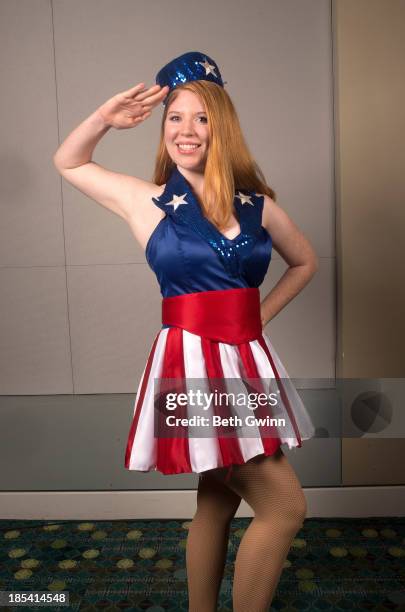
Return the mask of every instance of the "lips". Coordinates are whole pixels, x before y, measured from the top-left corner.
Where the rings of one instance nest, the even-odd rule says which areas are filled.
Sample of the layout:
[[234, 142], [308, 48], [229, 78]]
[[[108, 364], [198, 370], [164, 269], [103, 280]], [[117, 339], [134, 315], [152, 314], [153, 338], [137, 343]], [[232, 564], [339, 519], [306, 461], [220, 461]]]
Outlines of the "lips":
[[188, 142], [186, 146], [181, 146], [180, 142], [176, 145], [177, 146], [178, 152], [182, 154], [183, 155], [190, 155], [197, 151], [197, 149], [202, 145], [189, 145]]

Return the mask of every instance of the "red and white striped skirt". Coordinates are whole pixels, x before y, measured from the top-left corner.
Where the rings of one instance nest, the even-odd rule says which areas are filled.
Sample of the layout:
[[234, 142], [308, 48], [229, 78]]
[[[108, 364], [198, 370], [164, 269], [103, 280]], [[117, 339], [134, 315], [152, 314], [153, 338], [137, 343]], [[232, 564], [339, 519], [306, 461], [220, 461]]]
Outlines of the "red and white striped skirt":
[[[145, 471], [157, 470], [164, 474], [200, 473], [216, 468], [242, 464], [258, 455], [273, 455], [282, 443], [291, 448], [302, 446], [302, 441], [314, 437], [315, 429], [305, 407], [286, 370], [267, 335], [261, 330], [259, 293], [257, 289], [234, 289], [228, 290], [187, 295], [164, 299], [164, 305], [174, 305], [176, 312], [175, 316], [163, 315], [163, 322], [173, 326], [162, 328], [158, 333], [153, 344], [138, 388], [125, 456], [125, 467], [130, 470]], [[167, 426], [163, 421], [170, 414], [159, 408], [168, 388], [186, 394], [196, 389], [208, 394], [219, 390], [228, 394], [232, 398], [246, 396], [253, 390], [278, 397], [275, 406], [259, 402], [254, 408], [223, 402], [217, 407], [209, 402], [197, 411], [189, 402], [177, 407], [175, 415], [183, 418], [181, 427]], [[190, 418], [205, 415], [205, 427], [200, 420], [198, 428], [187, 426]], [[229, 319], [242, 323], [239, 329], [229, 328]], [[216, 330], [222, 330], [228, 325], [228, 329], [225, 334]], [[203, 333], [194, 333], [199, 328]], [[233, 309], [231, 314], [227, 305]]]

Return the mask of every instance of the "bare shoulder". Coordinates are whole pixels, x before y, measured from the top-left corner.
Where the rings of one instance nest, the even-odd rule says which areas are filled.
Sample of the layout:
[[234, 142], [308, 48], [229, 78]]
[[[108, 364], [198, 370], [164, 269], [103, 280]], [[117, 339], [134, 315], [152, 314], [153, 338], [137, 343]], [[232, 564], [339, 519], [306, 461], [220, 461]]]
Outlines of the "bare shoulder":
[[264, 193], [264, 199], [262, 220], [262, 224], [272, 236], [276, 236], [281, 232], [291, 230], [294, 224], [283, 208], [268, 195]]
[[123, 175], [126, 182], [125, 188], [122, 191], [126, 200], [125, 205], [129, 218], [131, 218], [142, 216], [148, 209], [153, 211], [160, 210], [153, 204], [152, 197], [157, 198], [162, 194], [165, 188], [165, 185], [157, 185], [154, 183], [140, 178], [128, 175]]
[[262, 225], [270, 235], [272, 239], [273, 247], [290, 266], [303, 264], [310, 262], [315, 266], [317, 262], [317, 258], [314, 250], [311, 244], [302, 232], [281, 206], [276, 203], [271, 197], [265, 193], [262, 218]]

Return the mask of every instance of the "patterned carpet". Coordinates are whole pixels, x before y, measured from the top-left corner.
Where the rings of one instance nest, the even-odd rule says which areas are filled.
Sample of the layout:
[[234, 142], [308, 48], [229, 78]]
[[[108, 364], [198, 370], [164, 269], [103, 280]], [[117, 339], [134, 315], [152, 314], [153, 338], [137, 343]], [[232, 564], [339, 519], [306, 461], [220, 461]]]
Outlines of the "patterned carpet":
[[[51, 605], [52, 610], [113, 611], [173, 612], [188, 611], [185, 551], [189, 520], [80, 521], [4, 521], [0, 522], [0, 591], [69, 591], [70, 606]], [[293, 542], [270, 611], [291, 611], [405, 610], [405, 518], [373, 518], [362, 519], [307, 519]], [[217, 612], [232, 611], [232, 584], [233, 566], [238, 544], [251, 518], [236, 518], [232, 523], [227, 562]], [[22, 610], [41, 610], [39, 606], [23, 606]], [[14, 611], [16, 607], [0, 606], [1, 611]]]

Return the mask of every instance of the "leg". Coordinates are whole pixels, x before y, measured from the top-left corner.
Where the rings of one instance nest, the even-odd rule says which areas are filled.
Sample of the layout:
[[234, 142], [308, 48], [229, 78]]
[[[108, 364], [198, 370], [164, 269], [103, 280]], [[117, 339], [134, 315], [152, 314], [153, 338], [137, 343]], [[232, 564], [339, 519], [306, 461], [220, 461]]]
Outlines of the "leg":
[[[241, 466], [235, 466], [228, 485], [234, 492], [244, 498], [254, 511], [255, 515], [242, 539], [236, 556], [233, 592], [233, 612], [267, 612], [280, 578], [284, 562], [288, 554], [292, 540], [301, 527], [306, 515], [307, 508], [304, 493], [295, 472], [282, 452], [280, 448], [273, 456], [259, 455]], [[217, 472], [217, 477], [224, 478], [221, 472]]]
[[186, 555], [189, 601], [189, 612], [217, 612], [217, 600], [223, 574], [227, 552], [230, 523], [241, 501], [241, 497], [212, 476], [213, 469], [200, 476], [197, 495], [197, 511], [191, 523], [187, 540]]

